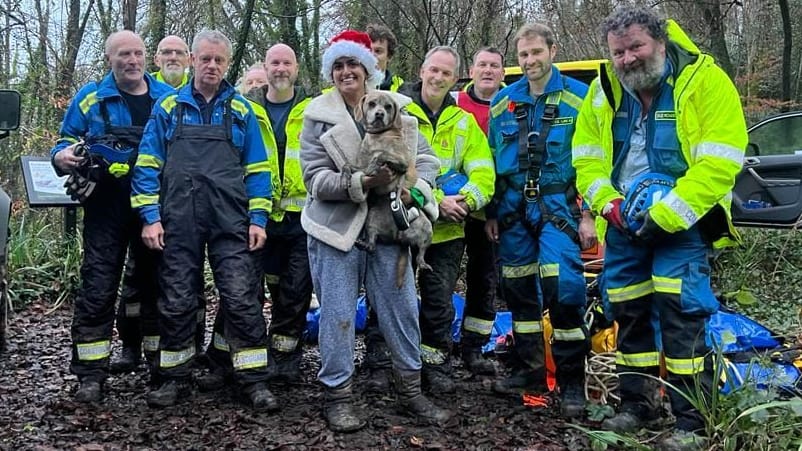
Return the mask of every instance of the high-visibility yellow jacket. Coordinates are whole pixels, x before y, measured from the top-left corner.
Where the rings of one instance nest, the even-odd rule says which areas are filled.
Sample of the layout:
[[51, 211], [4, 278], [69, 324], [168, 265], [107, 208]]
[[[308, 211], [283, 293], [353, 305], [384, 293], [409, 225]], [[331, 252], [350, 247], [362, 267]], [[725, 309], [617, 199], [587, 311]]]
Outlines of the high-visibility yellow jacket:
[[[452, 97], [446, 96], [446, 103], [434, 127], [421, 107], [415, 101], [405, 107], [410, 114], [418, 119], [420, 132], [425, 136], [441, 163], [440, 176], [453, 169], [468, 176], [468, 181], [459, 191], [472, 212], [482, 208], [491, 200], [495, 185], [495, 170], [491, 153], [486, 136], [472, 115], [464, 110], [456, 106]], [[464, 224], [440, 221], [435, 224], [432, 243], [444, 242], [464, 237]], [[434, 191], [435, 199], [440, 202], [444, 196], [443, 191], [437, 187]], [[417, 101], [420, 98], [418, 89]]]
[[[274, 133], [266, 111], [259, 102], [255, 101], [250, 95], [248, 97], [258, 121], [267, 152], [271, 175], [271, 182], [273, 189], [273, 204], [269, 219], [275, 222], [282, 222], [285, 212], [300, 212], [304, 205], [307, 193], [303, 181], [300, 160], [300, 136], [302, 128], [304, 110], [311, 100], [311, 97], [306, 97], [302, 91], [296, 91], [297, 102], [292, 107], [287, 118], [285, 129], [287, 139], [285, 152], [283, 172], [279, 171], [279, 157]], [[258, 92], [264, 94], [264, 90], [254, 90]]]
[[[189, 74], [186, 71], [183, 75], [181, 83], [177, 86], [176, 85], [175, 89], [179, 89], [188, 83], [190, 78]], [[161, 73], [161, 71], [155, 71], [157, 72], [152, 72], [151, 75], [156, 78], [156, 80], [169, 85]]]
[[[674, 70], [674, 100], [676, 116], [676, 131], [681, 147], [682, 155], [688, 166], [687, 172], [677, 180], [675, 188], [649, 210], [651, 218], [663, 229], [672, 233], [688, 229], [705, 218], [707, 229], [714, 228], [713, 245], [717, 248], [735, 244], [739, 238], [731, 220], [731, 190], [742, 165], [747, 139], [746, 126], [738, 92], [726, 73], [717, 66], [711, 56], [702, 53], [674, 21], [669, 20], [667, 28], [669, 40], [666, 44], [666, 56], [671, 59]], [[577, 173], [577, 187], [595, 214], [599, 215], [606, 203], [625, 196], [616, 190], [611, 179], [613, 164], [613, 120], [625, 93], [609, 64], [593, 82], [580, 110], [573, 140], [573, 163]]]

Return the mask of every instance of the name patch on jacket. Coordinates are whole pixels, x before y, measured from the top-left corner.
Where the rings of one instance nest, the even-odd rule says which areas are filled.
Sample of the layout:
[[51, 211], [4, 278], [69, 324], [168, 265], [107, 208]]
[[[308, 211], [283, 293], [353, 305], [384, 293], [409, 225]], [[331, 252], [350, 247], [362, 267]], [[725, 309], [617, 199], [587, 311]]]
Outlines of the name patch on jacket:
[[655, 120], [671, 121], [675, 121], [676, 119], [676, 112], [674, 111], [659, 111], [655, 112]]
[[553, 126], [560, 125], [570, 125], [574, 123], [574, 117], [559, 117], [554, 119], [552, 123]]

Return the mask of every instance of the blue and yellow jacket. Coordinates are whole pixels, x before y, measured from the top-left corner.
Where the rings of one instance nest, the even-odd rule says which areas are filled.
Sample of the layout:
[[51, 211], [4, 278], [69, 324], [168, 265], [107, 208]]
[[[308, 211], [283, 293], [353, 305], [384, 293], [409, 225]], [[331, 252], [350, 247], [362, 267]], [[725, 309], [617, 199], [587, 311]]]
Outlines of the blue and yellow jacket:
[[[150, 120], [146, 126], [133, 176], [131, 202], [133, 208], [138, 208], [141, 216], [147, 224], [152, 224], [161, 220], [159, 208], [160, 175], [165, 163], [167, 144], [174, 134], [177, 126], [176, 108], [179, 103], [184, 105], [184, 123], [191, 125], [203, 125], [203, 120], [200, 109], [192, 94], [192, 80], [184, 87], [159, 99], [155, 106]], [[269, 167], [267, 162], [266, 151], [257, 119], [248, 101], [234, 90], [230, 84], [224, 81], [216, 98], [211, 118], [211, 124], [219, 125], [223, 123], [223, 117], [226, 101], [231, 97], [232, 127], [232, 144], [239, 150], [249, 204], [250, 219], [252, 224], [264, 227], [272, 207], [272, 193]]]
[[[117, 87], [113, 74], [110, 72], [99, 82], [92, 81], [83, 86], [73, 98], [65, 114], [60, 131], [60, 137], [51, 151], [51, 159], [61, 150], [83, 139], [88, 139], [105, 134], [105, 122], [101, 112], [99, 102], [105, 102], [111, 125], [122, 126], [130, 126], [132, 121], [129, 109]], [[155, 103], [162, 96], [173, 91], [172, 87], [157, 80], [149, 74], [145, 74], [149, 94]], [[64, 175], [58, 168], [54, 166], [59, 175]]]
[[495, 218], [501, 213], [498, 209], [516, 211], [522, 196], [522, 189], [527, 176], [526, 171], [519, 168], [518, 160], [519, 146], [519, 125], [515, 115], [516, 105], [526, 105], [529, 132], [540, 132], [543, 123], [542, 118], [546, 104], [552, 102], [557, 104], [557, 116], [550, 127], [541, 164], [539, 182], [541, 190], [553, 186], [566, 186], [574, 183], [576, 173], [572, 165], [571, 145], [575, 129], [576, 118], [588, 89], [586, 85], [572, 78], [562, 75], [556, 66], [552, 66], [552, 74], [544, 89], [544, 93], [534, 100], [530, 94], [528, 80], [525, 76], [498, 92], [491, 103], [488, 139], [495, 160], [497, 179], [497, 196], [487, 209], [488, 218]]

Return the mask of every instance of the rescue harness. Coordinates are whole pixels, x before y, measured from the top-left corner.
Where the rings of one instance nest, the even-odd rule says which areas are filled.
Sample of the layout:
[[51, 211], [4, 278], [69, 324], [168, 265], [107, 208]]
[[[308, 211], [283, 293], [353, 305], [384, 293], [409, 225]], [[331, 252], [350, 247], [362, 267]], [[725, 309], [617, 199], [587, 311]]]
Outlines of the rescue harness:
[[[517, 157], [519, 171], [526, 170], [526, 179], [523, 186], [517, 186], [508, 175], [499, 179], [500, 189], [495, 193], [500, 196], [508, 187], [522, 191], [522, 198], [517, 210], [498, 218], [498, 223], [502, 231], [511, 227], [519, 221], [533, 237], [537, 238], [544, 224], [549, 221], [559, 230], [568, 235], [571, 240], [579, 244], [579, 236], [568, 220], [550, 212], [541, 198], [544, 195], [564, 193], [573, 218], [578, 222], [582, 214], [577, 203], [577, 193], [574, 182], [549, 184], [545, 186], [539, 186], [540, 173], [546, 151], [546, 141], [552, 125], [557, 116], [562, 90], [547, 95], [540, 132], [530, 130], [528, 116], [529, 105], [525, 103], [515, 104], [514, 113], [518, 126], [518, 150]], [[537, 202], [542, 218], [538, 224], [534, 224], [528, 219], [527, 204]]]

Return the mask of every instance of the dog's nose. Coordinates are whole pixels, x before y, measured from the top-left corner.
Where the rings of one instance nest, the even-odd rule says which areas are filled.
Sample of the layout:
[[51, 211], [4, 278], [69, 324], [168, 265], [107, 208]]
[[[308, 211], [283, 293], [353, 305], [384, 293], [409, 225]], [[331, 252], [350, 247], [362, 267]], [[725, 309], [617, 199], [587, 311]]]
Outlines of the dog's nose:
[[378, 110], [380, 111], [376, 111], [375, 116], [377, 119], [381, 119], [383, 118], [385, 114], [384, 111]]

